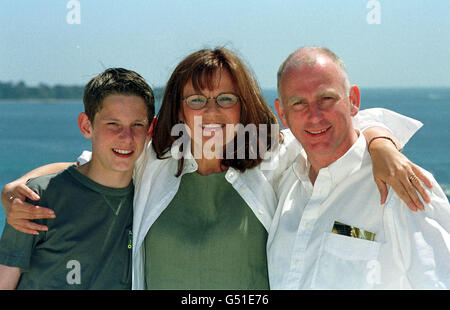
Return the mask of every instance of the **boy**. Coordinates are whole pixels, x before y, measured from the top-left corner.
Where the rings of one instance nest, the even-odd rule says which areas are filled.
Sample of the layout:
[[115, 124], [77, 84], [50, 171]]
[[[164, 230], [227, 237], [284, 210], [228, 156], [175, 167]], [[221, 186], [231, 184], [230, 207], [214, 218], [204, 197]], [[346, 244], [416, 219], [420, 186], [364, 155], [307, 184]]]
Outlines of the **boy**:
[[92, 140], [92, 160], [81, 167], [71, 166], [61, 172], [29, 180], [28, 185], [40, 196], [40, 200], [32, 203], [52, 209], [58, 216], [54, 219], [40, 220], [37, 222], [48, 226], [48, 231], [42, 231], [37, 235], [30, 235], [19, 232], [6, 224], [0, 243], [0, 288], [13, 289], [131, 289], [132, 208], [134, 189], [132, 178], [134, 165], [150, 136], [149, 127], [154, 115], [154, 98], [152, 90], [142, 77], [135, 72], [121, 68], [109, 69], [92, 79], [85, 87], [83, 100], [86, 111], [78, 116], [78, 124], [83, 136]]

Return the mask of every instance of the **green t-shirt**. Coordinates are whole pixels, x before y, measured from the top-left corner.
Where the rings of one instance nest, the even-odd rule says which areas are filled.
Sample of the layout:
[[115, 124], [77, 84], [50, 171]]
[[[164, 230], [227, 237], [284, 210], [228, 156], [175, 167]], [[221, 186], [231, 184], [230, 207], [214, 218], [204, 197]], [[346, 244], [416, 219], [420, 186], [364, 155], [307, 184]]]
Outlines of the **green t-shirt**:
[[134, 189], [132, 182], [127, 188], [113, 188], [102, 186], [83, 175], [73, 166], [59, 173], [29, 180], [28, 185], [41, 196], [41, 200], [32, 203], [55, 210], [56, 219], [35, 220], [37, 222], [48, 226], [48, 231], [35, 236], [18, 232], [6, 223], [0, 242], [0, 264], [21, 268], [21, 277], [16, 289], [131, 289], [131, 251], [132, 209]]
[[145, 272], [147, 289], [269, 289], [266, 253], [267, 232], [250, 208], [225, 178], [225, 172], [208, 175], [201, 175], [197, 173], [186, 174], [182, 176], [179, 190], [171, 202], [151, 227], [145, 239]]

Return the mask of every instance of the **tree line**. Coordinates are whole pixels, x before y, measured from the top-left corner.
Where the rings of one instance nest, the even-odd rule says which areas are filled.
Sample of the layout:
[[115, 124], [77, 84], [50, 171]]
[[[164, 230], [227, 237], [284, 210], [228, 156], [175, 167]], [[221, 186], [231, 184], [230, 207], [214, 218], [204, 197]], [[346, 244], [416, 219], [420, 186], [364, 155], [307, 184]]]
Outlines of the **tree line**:
[[[37, 86], [27, 86], [22, 80], [16, 83], [10, 82], [0, 82], [0, 99], [77, 99], [82, 100], [83, 96], [84, 86], [70, 85], [66, 86], [62, 85], [49, 86], [45, 84], [41, 83]], [[154, 94], [157, 99], [161, 98], [164, 90], [163, 88], [154, 88]]]

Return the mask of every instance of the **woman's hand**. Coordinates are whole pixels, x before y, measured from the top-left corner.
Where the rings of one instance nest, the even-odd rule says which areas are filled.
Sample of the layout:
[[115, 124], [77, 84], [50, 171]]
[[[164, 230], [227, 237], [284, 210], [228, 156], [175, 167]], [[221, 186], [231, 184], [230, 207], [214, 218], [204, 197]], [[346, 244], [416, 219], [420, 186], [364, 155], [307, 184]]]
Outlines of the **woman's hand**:
[[414, 164], [396, 148], [392, 142], [386, 139], [377, 139], [370, 143], [369, 150], [372, 158], [374, 178], [381, 195], [381, 204], [385, 203], [388, 191], [386, 183], [391, 186], [412, 211], [417, 211], [417, 209], [424, 210], [424, 206], [419, 197], [418, 192], [426, 203], [430, 203], [430, 198], [420, 180], [428, 187], [432, 187], [430, 180], [422, 173], [419, 167]]
[[25, 181], [21, 180], [17, 180], [7, 184], [2, 191], [1, 198], [2, 203], [7, 219], [8, 224], [17, 230], [29, 234], [38, 234], [38, 231], [46, 231], [48, 230], [47, 226], [38, 224], [31, 221], [29, 221], [34, 219], [55, 218], [53, 210], [41, 207], [25, 202], [26, 198], [37, 201], [41, 198], [37, 194], [25, 185]]

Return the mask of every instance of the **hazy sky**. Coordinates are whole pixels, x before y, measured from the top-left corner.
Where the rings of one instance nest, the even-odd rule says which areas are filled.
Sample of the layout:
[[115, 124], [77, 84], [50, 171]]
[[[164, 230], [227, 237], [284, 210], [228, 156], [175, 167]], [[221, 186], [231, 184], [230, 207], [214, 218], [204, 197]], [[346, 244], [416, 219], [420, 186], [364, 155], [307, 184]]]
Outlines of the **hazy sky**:
[[76, 7], [67, 8], [70, 0], [1, 0], [0, 8], [0, 81], [23, 81], [32, 86], [41, 82], [49, 84], [83, 84], [106, 67], [123, 67], [135, 70], [142, 74], [152, 86], [163, 86], [177, 63], [190, 53], [201, 48], [223, 45], [237, 52], [253, 70], [263, 88], [275, 88], [277, 67], [296, 48], [306, 45], [324, 45], [337, 53], [345, 62], [352, 82], [362, 87], [450, 87], [450, 0], [444, 0], [371, 0], [213, 0], [77, 0], [80, 5], [79, 24], [69, 22], [77, 22]]

